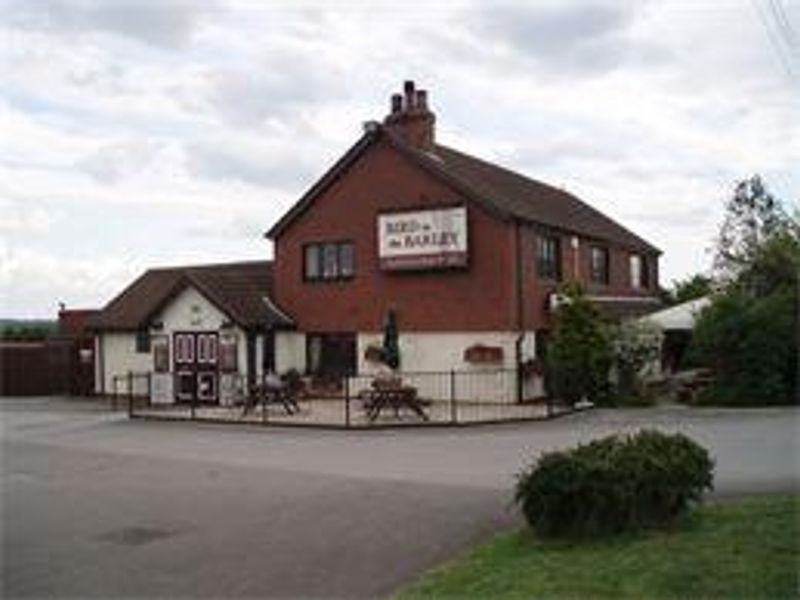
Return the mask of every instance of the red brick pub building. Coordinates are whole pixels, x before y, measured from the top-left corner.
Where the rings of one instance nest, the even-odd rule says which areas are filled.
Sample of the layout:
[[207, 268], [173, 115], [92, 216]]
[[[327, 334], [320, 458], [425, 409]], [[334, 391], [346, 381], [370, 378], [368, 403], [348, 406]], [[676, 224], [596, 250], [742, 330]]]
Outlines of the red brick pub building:
[[[434, 115], [429, 107], [427, 93], [406, 82], [402, 93], [391, 96], [390, 112], [382, 122], [366, 122], [362, 136], [265, 235], [274, 242], [275, 262], [262, 265], [271, 274], [270, 279], [241, 283], [242, 265], [208, 267], [225, 286], [224, 302], [194, 278], [175, 275], [175, 285], [153, 286], [164, 277], [159, 269], [145, 274], [106, 307], [97, 321], [101, 388], [124, 370], [142, 370], [152, 363], [145, 335], [158, 335], [168, 357], [185, 345], [192, 328], [203, 328], [203, 336], [233, 345], [232, 354], [242, 353], [236, 368], [251, 380], [262, 372], [295, 369], [308, 374], [371, 374], [378, 368], [370, 348], [380, 346], [386, 315], [393, 310], [398, 324], [402, 372], [514, 370], [541, 355], [551, 323], [559, 283], [579, 281], [602, 310], [617, 316], [641, 314], [657, 307], [658, 249], [570, 193], [437, 143]], [[212, 365], [202, 373], [208, 398], [224, 400], [214, 391], [224, 383], [211, 380], [217, 359], [215, 342]], [[517, 398], [541, 395], [541, 380], [519, 387]], [[165, 386], [164, 401], [192, 391], [188, 375], [177, 391]], [[258, 307], [246, 323], [237, 317], [240, 306]], [[228, 266], [238, 278], [225, 275]]]
[[579, 281], [603, 310], [618, 315], [647, 312], [656, 306], [659, 249], [567, 192], [437, 143], [434, 114], [429, 107], [427, 93], [406, 81], [403, 94], [392, 95], [390, 112], [382, 122], [366, 122], [363, 135], [341, 158], [266, 234], [275, 244], [274, 302], [295, 320], [295, 330], [276, 335], [276, 363], [279, 368], [297, 367], [309, 371], [370, 372], [367, 347], [379, 343], [387, 311], [394, 310], [399, 327], [404, 370], [419, 371], [460, 369], [513, 368], [540, 353], [551, 321], [557, 286], [564, 281]]

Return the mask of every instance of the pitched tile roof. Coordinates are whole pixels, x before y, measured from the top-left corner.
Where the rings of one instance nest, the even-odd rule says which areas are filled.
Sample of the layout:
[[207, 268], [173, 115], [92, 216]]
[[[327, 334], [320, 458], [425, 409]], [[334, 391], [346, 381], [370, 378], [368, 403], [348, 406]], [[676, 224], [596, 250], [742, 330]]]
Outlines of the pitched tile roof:
[[617, 243], [624, 246], [641, 249], [651, 252], [659, 252], [656, 248], [618, 223], [566, 191], [529, 178], [499, 166], [441, 145], [435, 145], [434, 156], [441, 158], [443, 167], [448, 173], [464, 183], [487, 202], [496, 206], [499, 210], [522, 220], [562, 229]]
[[288, 327], [294, 323], [271, 299], [273, 288], [272, 261], [252, 261], [235, 263], [149, 269], [103, 308], [92, 322], [92, 328], [103, 330], [134, 330], [146, 326], [152, 317], [181, 291], [192, 285], [235, 322], [244, 328], [267, 327]]
[[300, 214], [306, 210], [317, 196], [343, 173], [368, 147], [381, 138], [425, 170], [444, 181], [501, 218], [518, 219], [588, 236], [646, 252], [660, 252], [657, 248], [568, 192], [529, 178], [494, 164], [460, 152], [446, 146], [436, 144], [428, 151], [412, 146], [383, 125], [375, 123], [306, 193], [265, 235], [273, 239]]

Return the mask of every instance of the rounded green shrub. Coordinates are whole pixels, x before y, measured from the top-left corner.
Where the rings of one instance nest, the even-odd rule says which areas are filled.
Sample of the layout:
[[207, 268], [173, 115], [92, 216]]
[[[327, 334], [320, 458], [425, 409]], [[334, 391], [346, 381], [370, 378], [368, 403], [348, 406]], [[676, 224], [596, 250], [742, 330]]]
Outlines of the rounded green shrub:
[[547, 453], [521, 474], [516, 485], [515, 500], [521, 507], [527, 522], [536, 533], [545, 537], [607, 535], [670, 522], [685, 512], [692, 502], [700, 501], [704, 491], [713, 487], [713, 461], [707, 450], [683, 434], [667, 434], [653, 430], [643, 430], [631, 435], [613, 435], [564, 451]]

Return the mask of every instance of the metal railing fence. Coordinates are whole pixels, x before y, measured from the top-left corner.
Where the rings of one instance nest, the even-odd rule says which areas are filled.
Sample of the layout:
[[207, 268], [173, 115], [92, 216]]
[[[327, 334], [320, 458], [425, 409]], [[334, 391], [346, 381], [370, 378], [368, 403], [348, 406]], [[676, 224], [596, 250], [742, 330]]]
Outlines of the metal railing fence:
[[515, 369], [489, 369], [471, 371], [403, 372], [390, 375], [366, 374], [340, 377], [338, 381], [326, 380], [324, 386], [319, 386], [310, 378], [303, 378], [304, 388], [294, 395], [272, 391], [253, 391], [242, 374], [219, 374], [213, 401], [201, 401], [195, 393], [185, 400], [176, 400], [177, 381], [174, 374], [131, 373], [113, 378], [114, 399], [125, 399], [131, 417], [171, 419], [225, 423], [363, 429], [405, 426], [464, 425], [547, 419], [573, 412], [574, 407], [555, 402], [543, 396], [541, 381], [526, 377]]

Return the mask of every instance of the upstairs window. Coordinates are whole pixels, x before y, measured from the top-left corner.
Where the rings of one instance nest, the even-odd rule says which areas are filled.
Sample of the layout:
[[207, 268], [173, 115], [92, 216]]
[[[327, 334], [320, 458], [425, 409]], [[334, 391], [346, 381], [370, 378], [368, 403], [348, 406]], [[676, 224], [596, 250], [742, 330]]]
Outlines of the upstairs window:
[[645, 256], [636, 254], [630, 256], [630, 273], [631, 287], [636, 289], [647, 288], [649, 285], [649, 273], [648, 264]]
[[151, 349], [151, 343], [150, 332], [145, 329], [137, 331], [135, 339], [135, 349], [137, 353], [149, 353]]
[[559, 238], [552, 236], [539, 236], [537, 239], [537, 270], [540, 278], [553, 279], [559, 280], [561, 276], [560, 243]]
[[309, 244], [304, 247], [304, 279], [309, 281], [346, 279], [355, 276], [354, 244], [350, 242], [339, 242], [335, 243], [323, 243]]
[[592, 283], [609, 284], [609, 252], [607, 248], [595, 246], [590, 250], [590, 275]]

